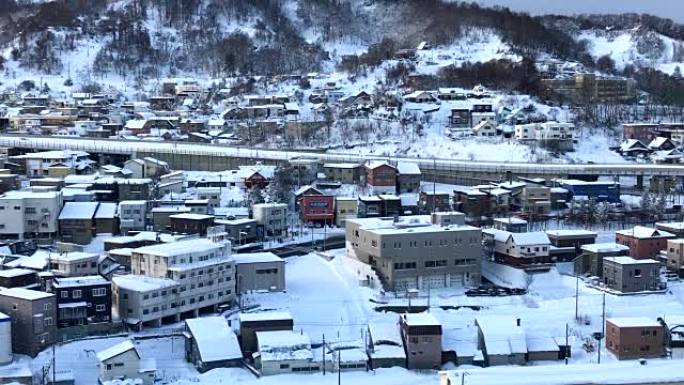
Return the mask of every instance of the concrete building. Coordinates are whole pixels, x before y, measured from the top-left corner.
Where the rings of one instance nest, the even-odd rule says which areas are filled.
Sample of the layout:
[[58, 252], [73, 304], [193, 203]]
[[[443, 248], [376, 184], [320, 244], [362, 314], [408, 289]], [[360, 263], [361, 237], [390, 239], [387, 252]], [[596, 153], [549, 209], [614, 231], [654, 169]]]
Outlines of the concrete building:
[[335, 225], [339, 227], [344, 227], [347, 219], [357, 218], [358, 214], [358, 201], [356, 198], [348, 197], [335, 197]]
[[607, 257], [603, 259], [603, 282], [606, 287], [610, 289], [625, 293], [648, 291], [652, 291], [661, 289], [659, 272], [660, 268], [660, 263], [654, 260], [644, 259], [637, 260], [630, 257], [625, 256], [623, 257]]
[[505, 218], [493, 218], [493, 228], [497, 230], [505, 231], [509, 232], [522, 233], [527, 232], [528, 227], [528, 223], [526, 220], [516, 217], [509, 217]]
[[588, 73], [582, 73], [567, 77], [546, 79], [542, 79], [542, 85], [550, 91], [567, 101], [577, 104], [581, 104], [589, 102], [624, 102], [634, 100], [637, 95], [637, 89], [635, 80], [628, 78], [601, 76]]
[[406, 353], [408, 369], [435, 369], [441, 367], [442, 343], [442, 325], [431, 313], [407, 313], [400, 316], [399, 322], [402, 338]]
[[520, 197], [521, 209], [525, 212], [535, 215], [545, 215], [549, 213], [551, 208], [550, 193], [550, 188], [543, 186], [528, 185], [523, 188]]
[[657, 320], [653, 320], [645, 317], [627, 317], [623, 318], [610, 318], [606, 320], [606, 348], [620, 360], [627, 359], [663, 357], [665, 353], [664, 344], [664, 327]]
[[62, 242], [74, 243], [84, 245], [91, 242], [95, 234], [95, 223], [94, 218], [98, 208], [99, 202], [67, 202], [59, 215], [59, 231]]
[[73, 277], [97, 275], [98, 273], [98, 265], [99, 255], [95, 253], [78, 252], [74, 251], [70, 252], [50, 253], [48, 260], [51, 271], [56, 277]]
[[626, 256], [629, 254], [629, 247], [615, 243], [601, 243], [599, 244], [589, 244], [581, 246], [581, 252], [574, 262], [574, 270], [576, 274], [600, 277], [603, 275], [603, 261], [605, 257]]
[[285, 260], [270, 252], [261, 252], [259, 253], [252, 253], [236, 254], [234, 257], [235, 261], [236, 279], [236, 289], [238, 293], [245, 293], [253, 291], [285, 291]]
[[129, 231], [140, 231], [145, 230], [147, 209], [147, 201], [143, 200], [133, 201], [128, 200], [119, 202], [118, 211], [120, 233], [125, 234]]
[[242, 354], [238, 340], [235, 334], [230, 328], [225, 318], [221, 316], [206, 317], [189, 319], [185, 320], [185, 333], [184, 331], [186, 359], [190, 362], [193, 363], [200, 373], [217, 368], [226, 367], [237, 367], [242, 365]]
[[260, 331], [256, 333], [258, 348], [258, 354], [254, 354], [255, 364], [262, 376], [281, 374], [296, 372], [316, 372], [321, 370], [322, 362], [317, 361], [311, 347], [310, 337], [305, 333], [289, 331]]
[[169, 216], [170, 230], [175, 233], [190, 234], [197, 234], [201, 236], [206, 236], [208, 228], [214, 226], [214, 218], [212, 215], [208, 215], [189, 213], [183, 213]]
[[257, 224], [263, 228], [263, 236], [275, 236], [286, 235], [288, 227], [287, 218], [287, 204], [281, 203], [263, 203], [253, 205], [253, 217], [257, 222]]
[[463, 225], [452, 225], [444, 226], [432, 223], [430, 216], [407, 216], [395, 221], [391, 218], [348, 219], [346, 223], [346, 240], [351, 245], [354, 255], [361, 261], [370, 265], [377, 273], [384, 285], [393, 291], [401, 291], [413, 288], [425, 289], [429, 288], [462, 287], [478, 283], [480, 279], [481, 249], [481, 229]]
[[408, 193], [418, 193], [420, 190], [420, 184], [422, 175], [419, 167], [417, 163], [409, 162], [398, 162], [397, 167], [397, 190], [399, 194]]
[[56, 310], [56, 295], [39, 291], [17, 288], [0, 290], [0, 311], [11, 317], [12, 345], [13, 353], [24, 354], [34, 357], [40, 352], [55, 342], [57, 317]]
[[111, 283], [99, 275], [94, 276], [90, 276], [56, 279], [52, 281], [51, 290], [56, 296], [58, 311], [57, 316], [58, 326], [63, 327], [96, 323], [104, 323], [111, 322], [112, 296]]
[[60, 192], [8, 191], [0, 196], [0, 236], [10, 238], [22, 239], [36, 237], [51, 237], [59, 232], [58, 217], [62, 207], [62, 196]]
[[668, 239], [667, 242], [666, 256], [667, 258], [666, 266], [669, 271], [677, 274], [681, 277], [684, 277], [684, 239], [680, 238], [675, 239]]
[[370, 323], [368, 329], [367, 349], [366, 351], [370, 361], [369, 366], [372, 369], [398, 367], [406, 367], [407, 357], [400, 329], [397, 325], [377, 324]]
[[23, 154], [11, 157], [13, 160], [25, 163], [26, 175], [30, 177], [38, 177], [47, 176], [48, 172], [51, 167], [60, 166], [68, 168], [74, 173], [80, 173], [90, 169], [94, 166], [95, 162], [89, 159], [89, 154], [82, 151], [60, 150], [49, 151]]
[[328, 180], [346, 184], [360, 184], [365, 178], [363, 165], [354, 163], [327, 163], [323, 165], [322, 170]]
[[170, 217], [174, 215], [183, 214], [187, 214], [191, 212], [190, 208], [183, 205], [181, 206], [167, 206], [155, 207], [151, 209], [152, 225], [154, 231], [168, 231], [170, 228]]
[[257, 241], [257, 221], [249, 218], [240, 218], [236, 219], [218, 219], [213, 222], [218, 226], [223, 226], [228, 238], [233, 246], [234, 247], [251, 243]]
[[97, 353], [97, 358], [99, 362], [99, 379], [100, 383], [122, 379], [135, 381], [139, 379], [141, 385], [153, 385], [156, 373], [156, 361], [153, 359], [143, 359], [132, 340], [126, 340]]
[[654, 258], [663, 250], [667, 249], [667, 240], [675, 238], [674, 234], [659, 230], [642, 226], [636, 226], [631, 229], [616, 231], [616, 243], [630, 247], [630, 256], [637, 259], [647, 259]]
[[178, 322], [183, 315], [197, 316], [200, 309], [216, 309], [218, 305], [233, 303], [235, 296], [235, 278], [234, 261], [230, 255], [230, 243], [215, 243], [207, 239], [191, 239], [171, 243], [148, 246], [134, 249], [131, 255], [131, 275], [114, 276], [113, 281], [114, 287], [114, 303], [125, 322], [140, 327], [148, 322], [158, 327], [165, 320]]

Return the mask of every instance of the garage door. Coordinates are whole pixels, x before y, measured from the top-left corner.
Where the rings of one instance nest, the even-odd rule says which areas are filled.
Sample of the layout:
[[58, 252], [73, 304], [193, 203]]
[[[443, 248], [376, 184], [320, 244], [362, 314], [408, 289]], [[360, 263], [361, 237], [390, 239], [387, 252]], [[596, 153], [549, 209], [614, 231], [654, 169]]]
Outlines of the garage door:
[[440, 275], [424, 276], [422, 282], [423, 289], [438, 289], [446, 287], [446, 276], [443, 274]]
[[395, 292], [404, 292], [407, 290], [412, 289], [416, 289], [417, 287], [417, 279], [415, 278], [399, 278], [394, 280], [394, 288]]
[[451, 273], [449, 279], [449, 287], [456, 288], [461, 288], [465, 286], [464, 283], [464, 279], [463, 274], [459, 273]]

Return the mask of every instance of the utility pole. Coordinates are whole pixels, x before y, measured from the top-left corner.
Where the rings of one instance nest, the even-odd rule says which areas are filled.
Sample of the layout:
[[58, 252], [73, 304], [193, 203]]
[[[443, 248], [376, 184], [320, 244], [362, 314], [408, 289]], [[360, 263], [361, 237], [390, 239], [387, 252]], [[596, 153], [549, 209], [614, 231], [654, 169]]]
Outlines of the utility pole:
[[55, 385], [56, 383], [56, 341], [53, 341], [52, 348], [52, 384]]
[[341, 349], [338, 349], [337, 353], [338, 357], [338, 385], [341, 385]]
[[435, 213], [436, 199], [436, 185], [437, 173], [436, 164], [436, 160], [433, 156], [433, 169], [434, 173], [433, 186], [432, 206], [432, 213]]
[[[569, 347], [569, 325], [566, 323], [565, 344], [566, 348]], [[568, 365], [568, 352], [566, 351], [564, 355], [565, 357], [565, 365]]]
[[579, 275], [576, 275], [576, 284], [575, 303], [575, 320], [576, 322], [579, 320], [578, 315], [578, 305], [579, 285]]
[[431, 286], [428, 285], [428, 293], [427, 306], [427, 310], [428, 314], [430, 312], [431, 298]]
[[325, 349], [325, 336], [323, 333], [323, 343], [322, 347], [323, 361], [323, 375], [327, 374], [326, 373], [326, 369], [325, 354], [326, 354]]

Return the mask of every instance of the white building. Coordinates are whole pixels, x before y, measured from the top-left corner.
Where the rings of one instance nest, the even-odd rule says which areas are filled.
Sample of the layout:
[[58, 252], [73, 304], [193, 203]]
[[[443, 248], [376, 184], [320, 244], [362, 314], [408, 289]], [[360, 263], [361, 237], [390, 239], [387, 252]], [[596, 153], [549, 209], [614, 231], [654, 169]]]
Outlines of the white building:
[[53, 192], [9, 191], [0, 196], [0, 235], [22, 239], [30, 235], [49, 236], [58, 233], [58, 217], [62, 207], [62, 197], [60, 192]]
[[150, 385], [154, 383], [156, 368], [156, 363], [154, 359], [146, 360], [142, 358], [135, 345], [132, 340], [127, 340], [97, 353], [97, 357], [99, 362], [99, 379], [101, 383], [117, 380], [133, 380], [138, 379], [142, 380], [142, 385]]
[[125, 234], [127, 232], [133, 230], [145, 230], [147, 207], [147, 202], [143, 200], [128, 200], [126, 201], [120, 201], [118, 208], [118, 214], [120, 222], [120, 232]]
[[55, 252], [53, 253], [49, 253], [48, 258], [52, 272], [57, 276], [66, 277], [88, 276], [93, 275], [98, 275], [98, 264], [99, 256], [97, 253], [75, 252]]
[[181, 241], [138, 248], [131, 251], [131, 267], [132, 275], [114, 276], [113, 281], [115, 287], [113, 302], [127, 323], [141, 327], [143, 323], [151, 322], [157, 326], [161, 325], [163, 318], [178, 322], [182, 313], [190, 313], [196, 317], [200, 308], [215, 308], [220, 304], [233, 303], [235, 296], [235, 261], [230, 255], [230, 242], [215, 243], [207, 239], [190, 239]]
[[253, 354], [256, 366], [264, 376], [269, 375], [282, 374], [296, 372], [309, 372], [321, 370], [321, 363], [314, 359], [314, 354], [312, 351], [309, 336], [305, 333], [294, 332], [289, 330], [281, 330], [277, 331], [261, 331], [256, 333], [258, 352]]
[[13, 358], [12, 353], [12, 345], [11, 322], [11, 318], [7, 315], [0, 312], [0, 366], [11, 362]]
[[264, 231], [264, 235], [279, 235], [286, 234], [288, 229], [287, 216], [287, 204], [281, 203], [263, 203], [253, 205], [253, 217], [257, 222], [257, 224], [263, 226]]
[[26, 171], [27, 176], [32, 177], [47, 176], [49, 167], [58, 166], [67, 167], [77, 171], [81, 171], [93, 166], [96, 162], [90, 159], [88, 152], [68, 150], [57, 150], [53, 151], [49, 151], [25, 154], [12, 157], [13, 160], [25, 161]]
[[547, 122], [543, 123], [533, 123], [520, 125], [516, 125], [514, 130], [516, 139], [522, 141], [532, 141], [536, 140], [543, 141], [572, 141], [574, 138], [575, 126], [571, 123]]

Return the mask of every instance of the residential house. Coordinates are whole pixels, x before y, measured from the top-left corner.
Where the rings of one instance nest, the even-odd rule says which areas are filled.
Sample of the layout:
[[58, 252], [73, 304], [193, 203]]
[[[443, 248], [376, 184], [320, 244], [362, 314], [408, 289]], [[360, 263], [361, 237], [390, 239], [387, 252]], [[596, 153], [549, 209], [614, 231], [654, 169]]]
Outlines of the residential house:
[[623, 293], [654, 291], [662, 288], [660, 280], [660, 262], [648, 259], [636, 259], [626, 256], [620, 256], [618, 257], [605, 257], [603, 260], [603, 284], [608, 288]]
[[620, 145], [618, 150], [621, 155], [626, 156], [631, 156], [633, 157], [647, 155], [651, 151], [647, 145], [640, 141], [635, 139], [628, 139], [623, 141]]
[[641, 226], [636, 226], [630, 229], [616, 231], [616, 243], [630, 247], [630, 256], [637, 259], [644, 259], [655, 258], [663, 250], [667, 249], [667, 240], [675, 238], [674, 234], [664, 231], [652, 228]]
[[95, 229], [96, 234], [116, 234], [119, 230], [119, 225], [117, 213], [118, 208], [118, 204], [113, 202], [101, 202], [98, 207], [94, 217]]
[[53, 151], [48, 151], [24, 154], [10, 157], [11, 160], [22, 162], [25, 164], [26, 175], [30, 177], [37, 177], [48, 176], [49, 168], [57, 166], [65, 167], [71, 170], [72, 173], [84, 173], [92, 169], [95, 163], [94, 161], [89, 159], [89, 154], [83, 151], [63, 150], [57, 150]]
[[684, 239], [680, 238], [675, 239], [667, 239], [667, 246], [665, 255], [667, 259], [666, 266], [669, 271], [676, 274], [681, 277], [684, 277]]
[[409, 162], [398, 162], [397, 167], [397, 190], [399, 194], [408, 193], [416, 193], [420, 191], [421, 173], [420, 169], [417, 163]]
[[95, 235], [95, 223], [94, 218], [99, 205], [99, 202], [67, 202], [64, 206], [59, 216], [59, 227], [60, 237], [63, 242], [75, 243], [83, 245], [90, 243]]
[[522, 233], [527, 232], [528, 228], [528, 223], [526, 220], [516, 217], [509, 217], [505, 218], [493, 218], [493, 229], [514, 233]]
[[147, 201], [143, 200], [134, 201], [126, 200], [119, 202], [118, 206], [119, 230], [121, 233], [125, 234], [129, 231], [138, 231], [145, 230], [146, 225], [147, 207]]
[[550, 188], [544, 186], [526, 185], [522, 190], [520, 198], [522, 210], [533, 215], [548, 215], [551, 209], [550, 192]]
[[385, 216], [384, 215], [383, 207], [384, 208], [383, 202], [381, 198], [377, 196], [359, 196], [358, 201], [358, 212], [357, 214], [358, 218], [369, 218]]
[[169, 222], [171, 231], [176, 233], [191, 234], [198, 234], [204, 237], [207, 233], [207, 229], [214, 226], [214, 216], [208, 215], [189, 213], [182, 213], [169, 216]]
[[55, 295], [48, 293], [20, 288], [0, 289], [0, 311], [11, 317], [12, 349], [15, 354], [24, 354], [34, 357], [55, 342], [57, 317]]
[[132, 382], [144, 385], [151, 385], [154, 383], [156, 374], [156, 361], [153, 359], [143, 359], [138, 350], [135, 344], [132, 340], [128, 339], [99, 352], [96, 355], [99, 362], [99, 379], [100, 383], [124, 379], [141, 382]]
[[491, 229], [486, 229], [482, 231], [485, 249], [489, 251], [496, 260], [515, 266], [527, 266], [539, 264], [547, 264], [553, 262], [550, 253], [551, 243], [546, 233], [542, 232], [510, 233], [506, 231]]
[[408, 369], [435, 369], [441, 367], [442, 361], [442, 324], [430, 313], [427, 312], [423, 313], [406, 313], [400, 316], [399, 321], [402, 339], [406, 353]]
[[358, 218], [358, 208], [359, 204], [357, 198], [347, 197], [335, 197], [335, 225], [339, 227], [344, 227], [346, 219], [354, 218]]
[[57, 278], [52, 281], [51, 290], [56, 297], [58, 311], [57, 316], [58, 327], [63, 327], [96, 323], [107, 323], [112, 321], [112, 296], [111, 283], [99, 275], [89, 276], [66, 278]]
[[473, 131], [473, 135], [481, 137], [492, 137], [497, 135], [497, 127], [496, 123], [488, 120], [483, 120], [474, 126], [472, 130]]
[[610, 318], [606, 320], [605, 331], [606, 329], [606, 348], [620, 360], [626, 359], [647, 358], [653, 358], [665, 356], [664, 341], [664, 335], [665, 331], [663, 327], [657, 320], [653, 320], [646, 317], [626, 317], [622, 318]]
[[189, 214], [191, 211], [191, 209], [183, 205], [181, 206], [167, 206], [155, 207], [151, 209], [152, 224], [152, 228], [156, 231], [166, 231], [170, 229], [170, 217], [174, 215], [183, 214]]
[[527, 361], [526, 356], [528, 352], [527, 341], [525, 330], [521, 328], [520, 320], [514, 317], [506, 316], [478, 316], [475, 320], [478, 336], [478, 350], [482, 351], [485, 366], [514, 365], [525, 365]]
[[665, 137], [657, 137], [648, 143], [648, 148], [652, 151], [667, 151], [671, 150], [676, 149], [677, 145], [674, 143], [669, 138]]
[[8, 191], [0, 196], [0, 236], [21, 239], [29, 237], [51, 237], [59, 232], [58, 216], [62, 208], [62, 193], [56, 192]]
[[195, 318], [185, 320], [185, 349], [187, 361], [192, 363], [197, 369], [201, 373], [217, 368], [234, 367], [242, 366], [242, 354], [237, 337], [224, 317], [220, 316], [212, 316], [210, 317]]
[[48, 253], [48, 260], [51, 272], [58, 277], [77, 277], [94, 275], [98, 274], [98, 267], [99, 255], [96, 253], [92, 253], [73, 251], [69, 252], [63, 251], [63, 252]]
[[490, 201], [490, 197], [487, 193], [474, 189], [467, 188], [461, 189], [454, 190], [454, 201], [453, 208], [458, 211], [464, 213], [469, 217], [474, 218], [478, 218], [489, 215], [491, 206]]
[[684, 222], [655, 222], [655, 229], [660, 230], [674, 234], [678, 238], [684, 238]]
[[286, 235], [288, 230], [287, 215], [287, 204], [281, 203], [262, 203], [253, 205], [253, 217], [262, 229], [262, 234], [265, 236], [277, 236]]
[[326, 179], [346, 184], [360, 184], [365, 179], [364, 168], [362, 164], [350, 163], [324, 163], [322, 170], [326, 177]]
[[550, 255], [558, 261], [573, 261], [582, 251], [582, 246], [595, 243], [598, 234], [595, 232], [584, 230], [548, 230], [546, 233], [551, 243], [552, 247]]
[[255, 312], [242, 312], [239, 314], [240, 334], [243, 352], [249, 355], [258, 351], [257, 332], [272, 331], [293, 331], [293, 318], [288, 312], [280, 311], [257, 311]]
[[270, 252], [260, 252], [258, 253], [243, 253], [234, 255], [236, 271], [236, 291], [241, 294], [256, 291], [285, 291], [285, 260]]
[[253, 355], [256, 367], [262, 376], [298, 372], [316, 372], [321, 369], [322, 363], [315, 360], [311, 347], [310, 339], [306, 333], [297, 332], [286, 330], [278, 331], [262, 331], [256, 332], [258, 352]]
[[386, 193], [391, 194], [396, 193], [397, 179], [397, 168], [383, 161], [372, 161], [365, 165], [366, 169], [366, 183], [373, 194], [381, 194]]
[[5, 288], [23, 287], [24, 288], [34, 288], [38, 287], [37, 274], [35, 270], [20, 268], [8, 268], [10, 269], [0, 270], [0, 287]]
[[228, 240], [230, 240], [233, 247], [240, 246], [254, 242], [257, 240], [257, 221], [249, 218], [240, 218], [238, 219], [216, 219], [213, 223], [217, 226], [223, 226], [224, 230], [227, 234]]
[[397, 324], [393, 323], [383, 324], [377, 323], [372, 323], [368, 325], [367, 342], [367, 349], [366, 351], [370, 361], [369, 366], [372, 369], [398, 367], [406, 367], [407, 357], [400, 329]]
[[592, 244], [586, 244], [581, 246], [581, 252], [574, 262], [574, 270], [577, 275], [587, 275], [597, 277], [601, 277], [603, 274], [603, 261], [605, 257], [626, 256], [629, 254], [629, 247], [627, 246], [615, 243], [596, 243]]

